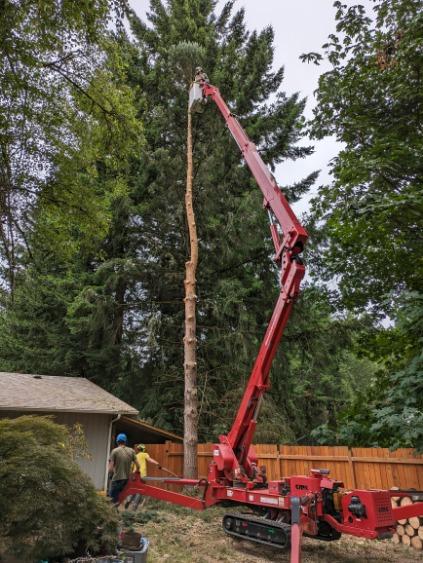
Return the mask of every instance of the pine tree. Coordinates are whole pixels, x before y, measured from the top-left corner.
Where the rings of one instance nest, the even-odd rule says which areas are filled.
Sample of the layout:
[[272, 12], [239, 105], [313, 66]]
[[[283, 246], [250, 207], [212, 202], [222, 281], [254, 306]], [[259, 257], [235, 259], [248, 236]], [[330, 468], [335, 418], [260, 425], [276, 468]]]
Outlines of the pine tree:
[[[189, 241], [185, 235], [183, 200], [184, 176], [186, 90], [184, 80], [172, 54], [178, 43], [196, 41], [204, 51], [204, 65], [212, 82], [218, 86], [271, 167], [285, 158], [301, 158], [310, 153], [312, 149], [294, 146], [301, 135], [303, 102], [297, 94], [288, 98], [280, 90], [284, 70], [272, 71], [273, 47], [273, 29], [249, 33], [245, 27], [243, 10], [232, 13], [232, 2], [227, 3], [220, 15], [213, 14], [214, 2], [201, 0], [188, 3], [178, 0], [165, 2], [152, 1], [148, 25], [132, 14], [131, 25], [138, 51], [130, 70], [130, 84], [140, 88], [140, 114], [145, 124], [146, 147], [139, 164], [134, 189], [142, 199], [142, 255], [146, 257], [142, 285], [150, 305], [142, 311], [144, 322], [151, 327], [150, 341], [154, 343], [138, 384], [139, 402], [143, 416], [150, 417], [158, 424], [178, 429], [182, 427], [182, 348], [177, 345], [183, 328], [182, 279]], [[271, 312], [276, 294], [274, 270], [270, 258], [271, 248], [266, 217], [262, 210], [260, 192], [242, 163], [238, 148], [228, 134], [216, 108], [210, 107], [200, 118], [193, 117], [194, 204], [196, 209], [200, 259], [197, 274], [198, 316], [198, 356], [200, 435], [211, 437], [228, 428], [238, 399]], [[292, 200], [306, 191], [315, 176], [297, 184], [296, 191], [287, 189]], [[270, 95], [275, 95], [272, 104], [267, 102]]]

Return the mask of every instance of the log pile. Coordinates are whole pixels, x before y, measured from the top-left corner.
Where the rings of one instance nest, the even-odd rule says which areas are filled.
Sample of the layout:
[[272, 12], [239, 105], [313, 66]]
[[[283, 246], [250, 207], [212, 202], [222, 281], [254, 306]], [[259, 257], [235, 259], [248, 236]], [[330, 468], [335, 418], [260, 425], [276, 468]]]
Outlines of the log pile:
[[[423, 518], [415, 517], [405, 519], [400, 519], [397, 523], [396, 533], [393, 534], [392, 541], [396, 544], [402, 544], [413, 548], [417, 550], [423, 550]], [[421, 498], [406, 497], [391, 497], [392, 507], [410, 505]]]

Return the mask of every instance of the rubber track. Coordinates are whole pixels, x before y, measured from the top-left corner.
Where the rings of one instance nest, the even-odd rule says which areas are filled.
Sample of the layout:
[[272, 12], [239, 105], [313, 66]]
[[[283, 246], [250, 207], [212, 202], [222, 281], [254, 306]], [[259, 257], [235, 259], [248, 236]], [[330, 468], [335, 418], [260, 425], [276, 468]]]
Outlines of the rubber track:
[[[223, 516], [222, 526], [226, 534], [230, 536], [262, 544], [284, 550], [288, 549], [290, 545], [291, 525], [286, 523], [278, 522], [268, 519], [260, 517], [250, 516], [247, 514], [243, 515], [242, 513], [228, 513]], [[274, 543], [259, 539], [254, 537], [236, 533], [226, 529], [223, 523], [226, 517], [236, 518], [244, 521], [253, 522], [281, 529], [285, 531], [288, 538], [286, 545], [282, 546], [278, 543]]]

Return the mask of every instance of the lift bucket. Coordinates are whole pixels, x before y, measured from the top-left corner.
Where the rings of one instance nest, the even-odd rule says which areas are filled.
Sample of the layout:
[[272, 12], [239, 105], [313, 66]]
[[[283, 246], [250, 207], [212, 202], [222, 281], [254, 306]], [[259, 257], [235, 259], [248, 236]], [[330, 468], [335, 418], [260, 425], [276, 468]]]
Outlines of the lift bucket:
[[206, 102], [206, 99], [203, 95], [202, 89], [198, 83], [194, 82], [191, 87], [189, 94], [189, 109], [191, 113], [200, 113], [204, 111], [204, 106]]

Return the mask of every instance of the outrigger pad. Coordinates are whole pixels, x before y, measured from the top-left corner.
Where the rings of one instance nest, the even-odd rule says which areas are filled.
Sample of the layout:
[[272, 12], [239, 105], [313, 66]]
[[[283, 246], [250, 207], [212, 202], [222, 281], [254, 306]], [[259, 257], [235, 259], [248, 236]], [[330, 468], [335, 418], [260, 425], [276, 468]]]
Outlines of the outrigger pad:
[[203, 95], [202, 89], [198, 83], [194, 82], [191, 87], [189, 94], [189, 109], [191, 113], [202, 113], [204, 110], [204, 106], [207, 100]]

